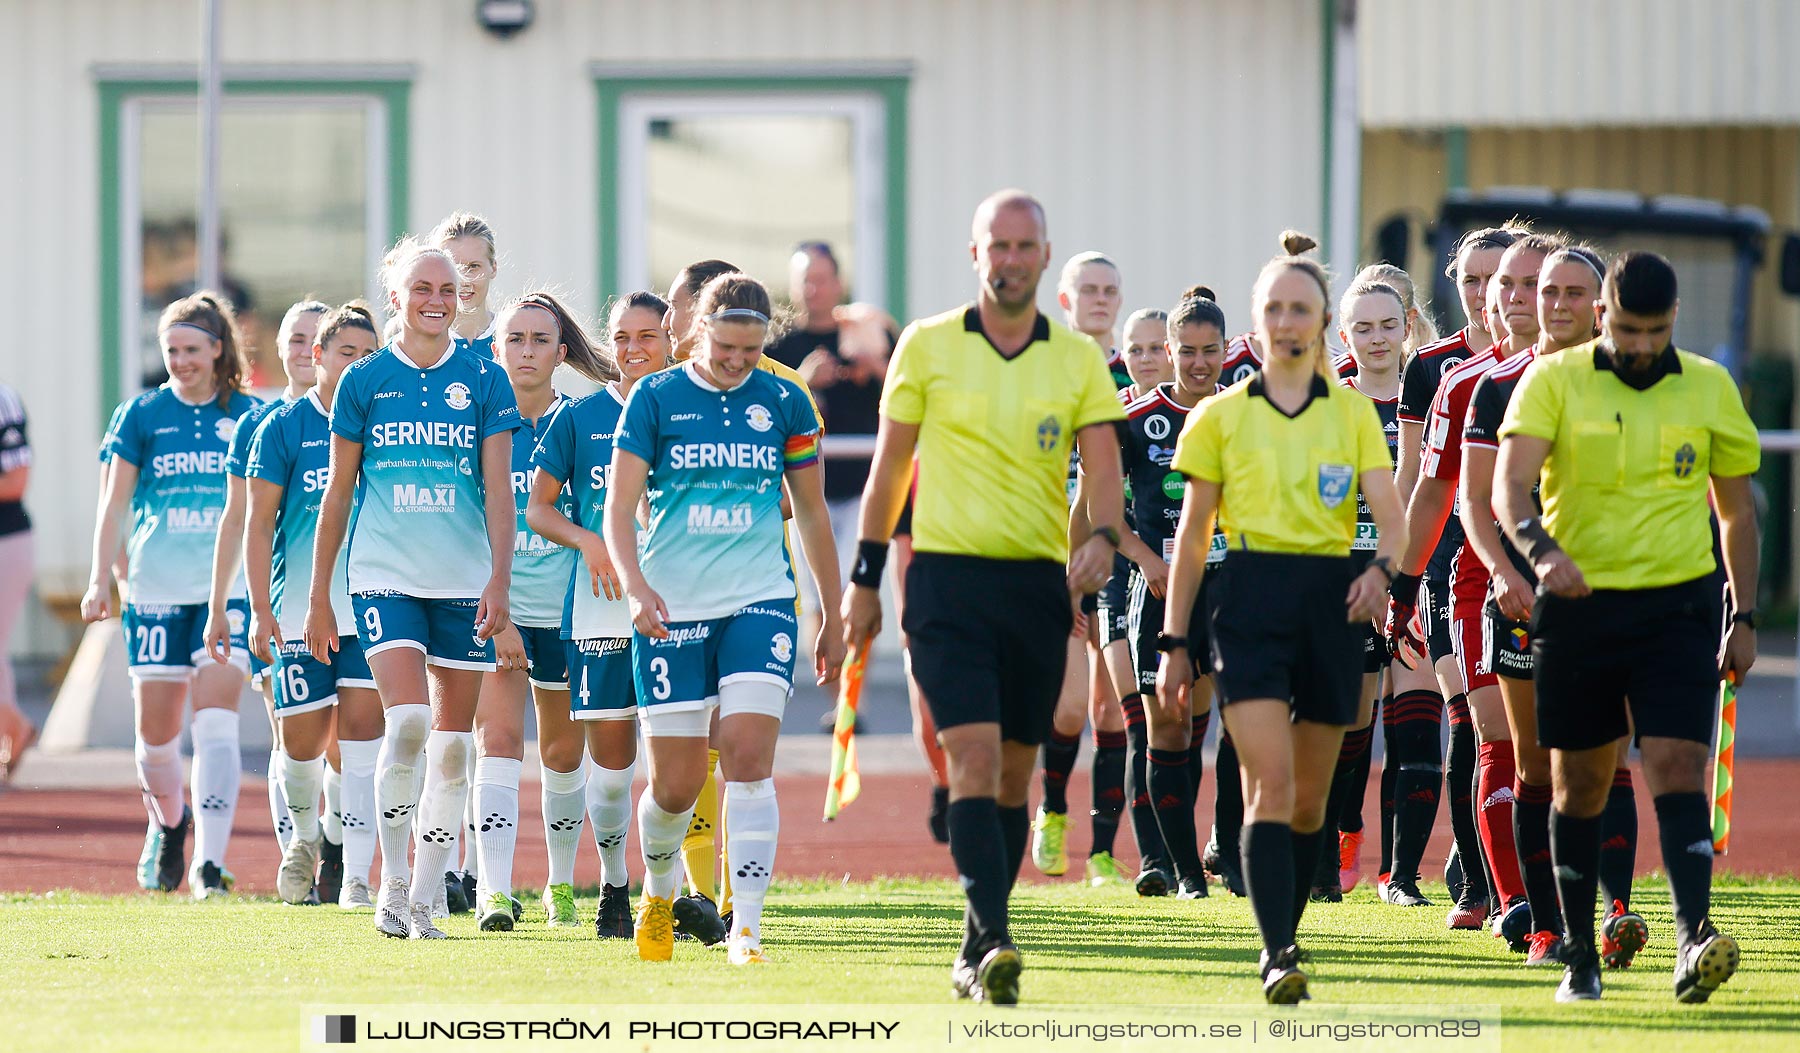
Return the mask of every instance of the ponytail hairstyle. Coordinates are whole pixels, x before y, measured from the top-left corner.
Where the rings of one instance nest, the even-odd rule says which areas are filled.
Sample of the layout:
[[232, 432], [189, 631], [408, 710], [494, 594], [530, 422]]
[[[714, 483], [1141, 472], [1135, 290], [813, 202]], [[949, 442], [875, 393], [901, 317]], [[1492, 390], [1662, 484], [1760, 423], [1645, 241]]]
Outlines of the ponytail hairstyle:
[[564, 305], [551, 292], [539, 290], [526, 294], [506, 307], [501, 314], [509, 314], [523, 308], [538, 308], [550, 314], [558, 327], [558, 341], [565, 349], [564, 362], [581, 375], [598, 384], [604, 384], [618, 377], [614, 363], [604, 355]]
[[319, 349], [326, 349], [342, 333], [352, 330], [361, 330], [369, 333], [380, 342], [380, 334], [376, 326], [373, 312], [365, 302], [358, 299], [329, 310], [321, 321], [314, 343]]
[[1178, 304], [1169, 314], [1167, 320], [1167, 340], [1172, 344], [1178, 340], [1179, 329], [1189, 324], [1210, 324], [1217, 327], [1223, 341], [1227, 332], [1226, 318], [1223, 311], [1216, 301], [1216, 296], [1210, 288], [1203, 285], [1195, 285], [1184, 291]]
[[1365, 276], [1371, 268], [1365, 268], [1364, 272], [1360, 273], [1345, 292], [1339, 303], [1339, 318], [1346, 316], [1353, 301], [1367, 295], [1383, 294], [1392, 297], [1401, 308], [1403, 322], [1406, 318], [1407, 307], [1404, 294], [1392, 284]]
[[496, 267], [495, 235], [491, 225], [481, 216], [467, 211], [455, 211], [443, 219], [429, 234], [428, 239], [431, 246], [443, 248], [455, 239], [472, 236], [485, 241], [490, 269]]
[[1316, 258], [1304, 254], [1317, 247], [1316, 239], [1292, 229], [1281, 232], [1280, 243], [1284, 253], [1269, 260], [1260, 271], [1253, 287], [1253, 319], [1261, 316], [1260, 304], [1265, 300], [1269, 284], [1277, 277], [1289, 270], [1303, 271], [1316, 283], [1321, 293], [1322, 317], [1317, 349], [1314, 354], [1313, 368], [1319, 376], [1335, 382], [1335, 372], [1332, 368], [1325, 335], [1331, 320], [1330, 278], [1326, 268]]
[[287, 336], [291, 334], [291, 328], [301, 315], [313, 313], [324, 314], [331, 310], [330, 306], [309, 296], [291, 305], [284, 314], [278, 328], [278, 342], [285, 347]]
[[1449, 254], [1443, 275], [1453, 281], [1457, 281], [1467, 252], [1488, 249], [1507, 249], [1519, 236], [1530, 232], [1528, 228], [1516, 221], [1505, 226], [1472, 229], [1459, 238]]
[[720, 275], [707, 282], [700, 291], [695, 310], [696, 321], [760, 321], [768, 327], [765, 345], [778, 339], [785, 328], [785, 319], [774, 317], [772, 301], [765, 286], [739, 271]]
[[1151, 308], [1147, 307], [1135, 310], [1125, 319], [1123, 329], [1128, 332], [1132, 326], [1144, 321], [1153, 321], [1166, 323], [1169, 313], [1159, 308]]
[[232, 395], [242, 391], [248, 371], [241, 338], [230, 303], [222, 294], [209, 290], [201, 290], [168, 305], [161, 314], [158, 325], [159, 336], [178, 324], [201, 330], [222, 346], [220, 355], [213, 361], [213, 378], [216, 390], [216, 404], [221, 411], [228, 409]]
[[[1436, 341], [1440, 337], [1435, 324], [1418, 298], [1416, 285], [1408, 272], [1397, 266], [1385, 262], [1367, 266], [1357, 273], [1351, 284], [1352, 288], [1367, 283], [1376, 283], [1390, 287], [1398, 295], [1409, 330], [1402, 351], [1402, 364], [1409, 362], [1418, 348]], [[1342, 314], [1342, 303], [1347, 303], [1351, 294], [1347, 291], [1340, 306], [1340, 318]]]
[[[640, 290], [614, 298], [605, 311], [606, 325], [599, 344], [600, 353], [615, 376], [619, 375], [617, 347], [613, 343], [612, 334], [617, 327], [618, 321], [625, 311], [640, 308], [653, 312], [658, 321], [658, 328], [669, 310], [669, 303], [653, 292]], [[673, 359], [674, 338], [665, 332], [665, 339], [669, 346], [665, 362]]]

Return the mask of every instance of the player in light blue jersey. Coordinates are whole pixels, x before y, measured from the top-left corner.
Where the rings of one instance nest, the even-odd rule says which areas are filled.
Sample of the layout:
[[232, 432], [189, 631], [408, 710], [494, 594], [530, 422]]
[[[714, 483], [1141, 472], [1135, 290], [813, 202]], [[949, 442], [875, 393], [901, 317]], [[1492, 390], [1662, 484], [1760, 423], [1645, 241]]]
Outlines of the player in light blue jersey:
[[136, 760], [151, 822], [137, 874], [142, 888], [172, 891], [181, 883], [190, 813], [183, 803], [178, 735], [192, 688], [192, 795], [199, 810], [194, 863], [186, 876], [196, 899], [224, 893], [230, 886], [224, 862], [240, 781], [237, 702], [247, 668], [242, 630], [247, 614], [241, 592], [232, 602], [239, 616], [238, 655], [226, 666], [207, 660], [203, 637], [213, 540], [225, 502], [227, 454], [236, 419], [257, 404], [241, 390], [244, 365], [234, 319], [221, 298], [203, 291], [170, 304], [159, 320], [159, 338], [170, 381], [130, 402], [109, 439], [111, 459], [106, 501], [96, 526], [90, 580], [81, 608], [85, 621], [109, 618], [112, 606], [107, 577], [119, 551], [122, 516], [130, 509], [128, 598], [122, 613], [136, 705]]
[[[330, 580], [340, 549], [347, 545], [347, 575], [360, 641], [382, 696], [385, 729], [376, 786], [383, 879], [375, 926], [389, 937], [445, 938], [432, 922], [432, 903], [462, 818], [468, 792], [467, 763], [482, 672], [525, 666], [517, 644], [496, 651], [494, 640], [509, 624], [509, 590], [516, 511], [510, 498], [511, 441], [520, 420], [512, 392], [498, 366], [452, 344], [451, 335], [459, 279], [449, 255], [408, 238], [389, 254], [382, 270], [391, 305], [403, 319], [400, 338], [344, 371], [332, 407], [331, 475], [318, 523], [304, 641], [315, 658], [326, 662], [338, 646], [338, 623], [331, 607]], [[417, 882], [406, 857], [413, 811], [422, 811], [416, 845]]]
[[434, 246], [447, 252], [455, 263], [460, 280], [456, 321], [453, 325], [453, 339], [459, 345], [487, 359], [496, 359], [497, 315], [489, 306], [491, 284], [497, 272], [497, 258], [494, 233], [490, 224], [480, 215], [459, 211], [446, 216], [433, 230], [428, 240]]
[[[552, 387], [553, 372], [563, 362], [598, 385], [611, 377], [612, 370], [568, 310], [551, 294], [536, 291], [508, 306], [498, 314], [499, 361], [512, 385], [522, 424], [513, 442], [511, 484], [517, 515], [511, 587], [512, 626], [502, 632], [502, 646], [523, 647], [529, 668], [491, 672], [484, 677], [476, 722], [477, 759], [474, 792], [480, 883], [475, 900], [481, 931], [511, 931], [515, 921], [512, 874], [519, 819], [519, 796], [526, 708], [535, 702], [542, 776], [543, 814], [550, 869], [543, 899], [549, 927], [578, 925], [572, 877], [583, 824], [582, 732], [570, 717], [568, 666], [560, 630], [575, 554], [530, 529], [526, 509], [533, 486], [532, 454], [551, 421], [568, 401]], [[574, 506], [566, 486], [556, 499], [565, 516]]]
[[375, 840], [374, 771], [384, 724], [374, 681], [356, 637], [341, 554], [332, 572], [332, 610], [338, 624], [339, 650], [327, 664], [308, 653], [303, 640], [317, 519], [329, 478], [330, 412], [340, 375], [352, 363], [372, 352], [377, 342], [372, 315], [363, 304], [350, 304], [331, 311], [311, 326], [315, 333], [309, 354], [316, 383], [302, 397], [267, 415], [257, 429], [247, 462], [249, 515], [243, 551], [251, 614], [249, 643], [252, 653], [271, 663], [276, 712], [281, 730], [276, 772], [292, 812], [293, 835], [285, 846], [277, 881], [277, 892], [289, 903], [307, 902], [315, 892], [315, 869], [334, 832], [315, 807], [327, 776], [327, 751], [334, 752], [343, 776], [333, 811], [340, 815], [336, 839], [337, 876], [319, 874], [317, 898], [350, 909], [373, 907], [368, 881]]
[[[312, 345], [321, 315], [330, 308], [322, 302], [310, 300], [293, 304], [284, 315], [276, 337], [287, 382], [279, 398], [262, 403], [238, 419], [227, 456], [227, 495], [213, 552], [212, 585], [204, 634], [206, 650], [216, 662], [228, 661], [234, 627], [228, 601], [231, 594], [243, 595], [244, 583], [239, 567], [244, 544], [247, 500], [245, 478], [251, 443], [259, 424], [273, 411], [299, 398], [313, 384]], [[253, 650], [249, 654], [251, 685], [263, 694], [271, 729], [271, 749], [266, 780], [272, 820], [279, 845], [285, 850], [291, 839], [293, 823], [281, 785], [281, 739], [272, 690], [265, 677], [268, 666]], [[234, 630], [241, 636], [244, 626], [241, 613]]]
[[[637, 758], [638, 710], [631, 668], [631, 616], [603, 536], [603, 515], [615, 433], [631, 390], [643, 378], [667, 367], [671, 343], [660, 322], [669, 306], [652, 292], [634, 292], [614, 302], [607, 327], [611, 361], [619, 376], [598, 393], [565, 403], [542, 434], [532, 460], [534, 472], [527, 517], [535, 532], [580, 554], [567, 584], [562, 626], [572, 689], [570, 705], [574, 719], [582, 723], [593, 766], [585, 785], [586, 808], [601, 861], [602, 893], [594, 924], [598, 938], [630, 938], [634, 935], [624, 847], [631, 817], [630, 792]], [[553, 770], [545, 757], [544, 810], [547, 820], [553, 809]], [[565, 493], [573, 491], [573, 512], [565, 507]]]
[[[707, 736], [714, 707], [719, 710], [721, 766], [726, 783], [727, 849], [735, 899], [728, 957], [733, 964], [763, 963], [759, 922], [775, 858], [778, 812], [771, 773], [775, 743], [791, 686], [795, 651], [795, 582], [784, 547], [783, 491], [792, 503], [809, 565], [825, 596], [839, 593], [838, 564], [818, 468], [818, 426], [800, 387], [756, 368], [770, 327], [767, 290], [742, 274], [726, 274], [706, 284], [697, 307], [705, 330], [693, 357], [680, 368], [649, 376], [631, 391], [617, 435], [604, 523], [606, 543], [629, 600], [634, 625], [633, 666], [650, 758], [650, 791], [640, 799], [638, 817], [647, 874], [635, 929], [640, 958], [666, 961], [673, 955], [672, 900], [679, 880], [674, 861], [705, 778]], [[818, 683], [835, 681], [845, 652], [838, 613], [827, 610], [815, 649]], [[636, 509], [648, 494], [648, 525], [641, 543], [636, 538]]]

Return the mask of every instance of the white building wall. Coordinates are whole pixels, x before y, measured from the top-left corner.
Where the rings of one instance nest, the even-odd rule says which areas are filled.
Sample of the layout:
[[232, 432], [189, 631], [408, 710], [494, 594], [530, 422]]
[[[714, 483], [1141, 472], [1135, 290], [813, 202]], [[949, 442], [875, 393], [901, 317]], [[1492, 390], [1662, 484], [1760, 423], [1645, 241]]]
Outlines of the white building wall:
[[1361, 79], [1360, 106], [1364, 127], [1525, 126], [1800, 123], [1800, 64], [1793, 59], [1800, 42], [1800, 4], [1787, 0], [1453, 0], [1357, 0]]
[[[597, 284], [596, 112], [591, 62], [765, 64], [776, 74], [784, 63], [910, 63], [908, 273], [910, 314], [933, 313], [970, 297], [966, 224], [979, 197], [1005, 184], [1025, 186], [1045, 199], [1057, 261], [1081, 249], [1105, 249], [1123, 265], [1127, 308], [1169, 304], [1185, 285], [1204, 281], [1219, 292], [1234, 328], [1247, 327], [1249, 283], [1285, 225], [1316, 231], [1322, 219], [1319, 0], [865, 0], [668, 0], [654, 5], [608, 0], [539, 0], [535, 25], [505, 42], [482, 31], [464, 0], [224, 0], [224, 60], [257, 68], [411, 66], [410, 226], [422, 229], [455, 207], [484, 212], [499, 232], [503, 257], [497, 292], [543, 283], [567, 290], [576, 308], [591, 313], [604, 297]], [[99, 420], [99, 133], [95, 67], [192, 67], [198, 56], [198, 4], [192, 0], [8, 0], [0, 40], [0, 192], [12, 205], [0, 282], [15, 328], [0, 345], [0, 380], [19, 388], [31, 409], [38, 467], [27, 502], [39, 526], [40, 592], [78, 591], [88, 569]]]

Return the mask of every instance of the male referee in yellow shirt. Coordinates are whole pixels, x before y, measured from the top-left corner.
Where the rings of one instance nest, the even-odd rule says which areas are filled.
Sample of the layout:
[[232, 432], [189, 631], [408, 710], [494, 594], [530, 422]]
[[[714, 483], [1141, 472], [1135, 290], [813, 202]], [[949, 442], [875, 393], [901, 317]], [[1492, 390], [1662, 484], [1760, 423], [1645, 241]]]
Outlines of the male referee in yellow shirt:
[[[1680, 1003], [1703, 1003], [1736, 969], [1739, 948], [1708, 920], [1713, 852], [1709, 807], [1704, 785], [1720, 675], [1744, 676], [1754, 661], [1759, 542], [1749, 478], [1760, 464], [1758, 437], [1726, 370], [1671, 343], [1677, 307], [1676, 275], [1666, 259], [1648, 252], [1626, 252], [1612, 262], [1602, 283], [1600, 339], [1538, 361], [1525, 372], [1504, 419], [1496, 471], [1498, 519], [1540, 577], [1532, 631], [1539, 741], [1552, 752], [1552, 855], [1567, 934], [1559, 1002], [1598, 999], [1602, 990], [1593, 930], [1602, 812], [1611, 785], [1618, 738], [1635, 729], [1656, 812], [1678, 936], [1674, 989]], [[1733, 614], [1720, 656], [1721, 605], [1709, 521], [1709, 492], [1717, 512]], [[1542, 516], [1531, 501], [1531, 486], [1541, 478]]]
[[[949, 847], [967, 896], [964, 940], [951, 976], [957, 996], [1009, 1005], [1018, 1002], [1021, 959], [1008, 934], [1007, 906], [1029, 837], [1028, 790], [1039, 747], [1048, 734], [1064, 671], [1066, 644], [1074, 619], [1071, 592], [1094, 593], [1110, 574], [1122, 519], [1121, 467], [1115, 425], [1124, 415], [1097, 344], [1038, 313], [1035, 292], [1051, 256], [1043, 207], [1024, 191], [1004, 190], [987, 197], [975, 212], [970, 249], [979, 283], [975, 304], [913, 323], [902, 335], [887, 375], [875, 456], [861, 506], [859, 553], [843, 605], [849, 647], [863, 648], [879, 629], [881, 574], [916, 452], [919, 478], [912, 520], [914, 555], [907, 574], [904, 618], [914, 676], [936, 724], [949, 766]], [[1071, 550], [1065, 479], [1071, 444], [1080, 448], [1092, 532]]]

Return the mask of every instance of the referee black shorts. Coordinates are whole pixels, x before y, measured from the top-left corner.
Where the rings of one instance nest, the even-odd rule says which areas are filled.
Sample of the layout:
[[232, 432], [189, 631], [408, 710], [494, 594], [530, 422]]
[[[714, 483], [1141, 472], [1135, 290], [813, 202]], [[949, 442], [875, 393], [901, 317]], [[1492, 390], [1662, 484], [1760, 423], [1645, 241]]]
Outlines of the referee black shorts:
[[1424, 578], [1421, 585], [1419, 610], [1421, 621], [1424, 627], [1429, 658], [1434, 665], [1443, 658], [1454, 657], [1451, 592], [1449, 579]]
[[1531, 627], [1539, 743], [1546, 748], [1568, 750], [1595, 749], [1617, 740], [1634, 727], [1637, 737], [1666, 737], [1711, 744], [1716, 720], [1722, 598], [1712, 577], [1705, 577], [1675, 585], [1641, 590], [1598, 590], [1584, 598], [1570, 599], [1539, 591]]
[[1361, 628], [1346, 621], [1344, 601], [1356, 571], [1350, 558], [1250, 552], [1233, 549], [1216, 572], [1209, 600], [1212, 663], [1221, 704], [1268, 698], [1290, 700], [1293, 719], [1347, 727], [1356, 717], [1362, 684]]
[[912, 674], [939, 729], [974, 723], [999, 723], [1003, 740], [1038, 746], [1047, 738], [1064, 674], [1068, 639], [1073, 622], [1064, 564], [1050, 561], [1009, 561], [962, 555], [916, 552], [906, 574], [906, 602], [902, 626], [908, 637]]
[[1135, 576], [1135, 566], [1123, 556], [1115, 554], [1114, 571], [1098, 594], [1097, 603], [1099, 644], [1103, 647], [1114, 642], [1131, 640], [1128, 624], [1130, 580]]
[[[1129, 609], [1128, 624], [1139, 689], [1146, 696], [1154, 696], [1162, 654], [1156, 647], [1156, 640], [1163, 627], [1166, 608], [1165, 600], [1150, 594], [1144, 577], [1134, 568], [1129, 581]], [[1193, 673], [1197, 676], [1210, 676], [1210, 638], [1207, 627], [1207, 600], [1216, 566], [1208, 568], [1189, 619], [1188, 653], [1194, 665]]]

